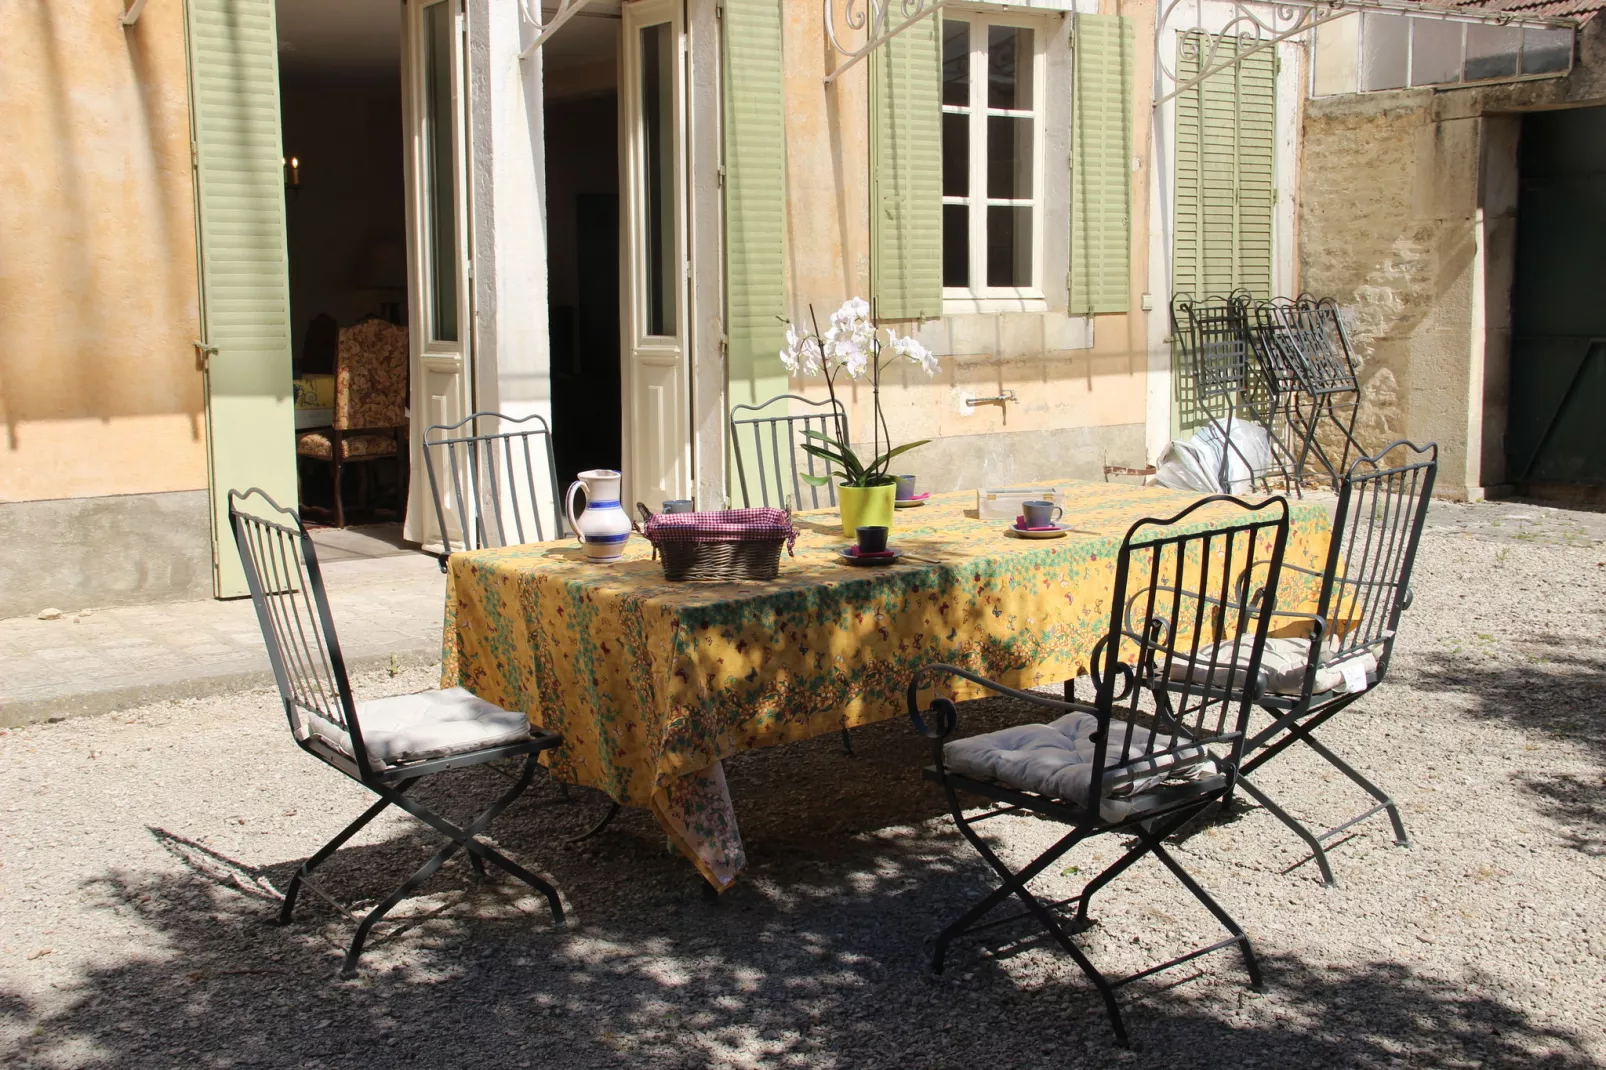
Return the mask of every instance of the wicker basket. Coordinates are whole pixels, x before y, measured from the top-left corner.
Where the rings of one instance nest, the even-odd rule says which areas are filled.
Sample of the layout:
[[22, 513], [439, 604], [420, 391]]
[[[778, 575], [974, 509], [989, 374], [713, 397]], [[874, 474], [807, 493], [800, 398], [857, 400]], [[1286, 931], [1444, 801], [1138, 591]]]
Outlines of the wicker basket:
[[[730, 510], [713, 513], [678, 514], [672, 517], [657, 517], [638, 504], [644, 516], [643, 535], [654, 545], [654, 554], [662, 560], [665, 578], [672, 581], [689, 580], [720, 581], [745, 580], [772, 580], [778, 573], [782, 547], [789, 548], [797, 534], [789, 512], [775, 509]], [[664, 520], [670, 521], [666, 528], [659, 528]]]
[[657, 547], [662, 560], [666, 580], [771, 580], [778, 574], [780, 557], [784, 539], [773, 540], [684, 543], [665, 543]]

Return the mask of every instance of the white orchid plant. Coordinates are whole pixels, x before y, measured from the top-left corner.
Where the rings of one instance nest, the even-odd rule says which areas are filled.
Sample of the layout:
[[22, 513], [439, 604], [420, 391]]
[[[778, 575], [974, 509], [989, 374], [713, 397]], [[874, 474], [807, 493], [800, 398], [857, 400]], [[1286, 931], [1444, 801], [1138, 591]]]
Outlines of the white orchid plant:
[[[912, 336], [901, 336], [889, 328], [877, 328], [869, 303], [858, 297], [849, 299], [830, 317], [830, 326], [822, 333], [810, 305], [811, 332], [800, 333], [792, 324], [787, 327], [787, 345], [779, 354], [781, 361], [793, 376], [824, 375], [831, 399], [837, 434], [833, 436], [809, 429], [804, 435], [818, 441], [801, 444], [804, 450], [841, 468], [844, 486], [863, 488], [890, 484], [896, 481], [887, 471], [894, 458], [931, 440], [920, 440], [893, 448], [879, 399], [882, 368], [903, 359], [918, 366], [930, 376], [940, 369], [937, 357]], [[851, 447], [846, 420], [835, 391], [836, 378], [845, 372], [851, 380], [870, 379], [873, 399], [872, 461], [863, 464]], [[813, 486], [826, 485], [830, 475], [800, 475]], [[880, 452], [884, 440], [888, 450]]]

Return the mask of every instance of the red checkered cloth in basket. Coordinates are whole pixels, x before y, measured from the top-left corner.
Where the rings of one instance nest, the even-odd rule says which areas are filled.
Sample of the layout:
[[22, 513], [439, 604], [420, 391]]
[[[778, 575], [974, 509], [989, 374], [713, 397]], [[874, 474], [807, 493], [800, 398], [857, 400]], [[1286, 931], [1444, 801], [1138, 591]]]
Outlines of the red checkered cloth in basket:
[[758, 541], [785, 539], [789, 555], [798, 533], [787, 510], [774, 508], [750, 508], [718, 511], [668, 514], [657, 513], [647, 521], [643, 531], [646, 538], [653, 544]]

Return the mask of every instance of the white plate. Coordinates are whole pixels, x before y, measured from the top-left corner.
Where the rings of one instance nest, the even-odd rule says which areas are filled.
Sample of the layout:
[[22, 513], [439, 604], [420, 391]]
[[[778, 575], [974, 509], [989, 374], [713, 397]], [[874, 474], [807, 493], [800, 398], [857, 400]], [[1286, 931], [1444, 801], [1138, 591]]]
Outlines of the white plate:
[[1056, 523], [1053, 529], [1040, 531], [1028, 530], [1022, 530], [1012, 525], [1004, 529], [1005, 534], [1016, 538], [1029, 539], [1047, 539], [1063, 537], [1066, 533], [1072, 530], [1070, 526], [1062, 523]]
[[926, 505], [927, 498], [912, 499], [895, 500], [895, 504], [896, 508], [903, 509], [919, 507]]

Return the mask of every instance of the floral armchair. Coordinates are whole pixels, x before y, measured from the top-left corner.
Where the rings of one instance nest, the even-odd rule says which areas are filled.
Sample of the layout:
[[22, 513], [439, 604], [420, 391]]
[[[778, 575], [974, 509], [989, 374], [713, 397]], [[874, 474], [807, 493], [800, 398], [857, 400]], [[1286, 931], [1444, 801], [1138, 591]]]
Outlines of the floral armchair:
[[[297, 455], [327, 461], [332, 465], [334, 522], [337, 527], [346, 526], [342, 494], [342, 469], [346, 464], [386, 457], [404, 458], [404, 437], [407, 421], [409, 344], [407, 329], [376, 318], [340, 330], [336, 363], [335, 394], [331, 427], [298, 434]], [[363, 491], [369, 482], [364, 468]]]

